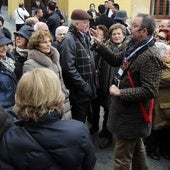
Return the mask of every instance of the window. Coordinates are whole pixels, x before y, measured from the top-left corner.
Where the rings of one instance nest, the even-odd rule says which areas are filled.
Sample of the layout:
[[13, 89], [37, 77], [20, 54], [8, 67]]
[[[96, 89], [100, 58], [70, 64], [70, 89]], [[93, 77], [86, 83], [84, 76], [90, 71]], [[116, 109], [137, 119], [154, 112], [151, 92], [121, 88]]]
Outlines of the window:
[[151, 0], [151, 14], [155, 16], [156, 19], [170, 19], [170, 0]]

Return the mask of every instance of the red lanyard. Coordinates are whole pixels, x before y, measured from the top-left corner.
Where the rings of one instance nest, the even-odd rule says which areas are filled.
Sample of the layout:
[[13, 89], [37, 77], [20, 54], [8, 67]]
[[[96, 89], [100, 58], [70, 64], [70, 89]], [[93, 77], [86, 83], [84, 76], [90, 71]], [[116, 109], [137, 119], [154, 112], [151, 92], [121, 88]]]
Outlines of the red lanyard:
[[[148, 123], [150, 123], [152, 121], [152, 117], [154, 104], [154, 98], [152, 98], [149, 103], [149, 110], [147, 111], [144, 106], [142, 102], [139, 102], [139, 104], [141, 111], [143, 115], [144, 120]], [[129, 70], [128, 69], [127, 74], [128, 78], [132, 87], [133, 87], [134, 89], [135, 85], [133, 81], [132, 77]], [[126, 64], [128, 64], [127, 62]]]

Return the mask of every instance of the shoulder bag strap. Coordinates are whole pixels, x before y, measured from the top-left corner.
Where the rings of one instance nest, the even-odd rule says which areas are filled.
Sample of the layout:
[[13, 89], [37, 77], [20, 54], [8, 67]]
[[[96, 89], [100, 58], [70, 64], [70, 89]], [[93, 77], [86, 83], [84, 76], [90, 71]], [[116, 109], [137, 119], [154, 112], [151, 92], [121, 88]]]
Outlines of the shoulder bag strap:
[[34, 144], [38, 146], [36, 147], [39, 147], [51, 161], [55, 166], [56, 168], [56, 170], [63, 170], [58, 166], [60, 165], [56, 164], [56, 162], [54, 160], [44, 148], [31, 136], [25, 128], [24, 126], [23, 129], [26, 135], [30, 138], [31, 138]]
[[21, 16], [18, 11], [18, 10], [17, 8], [17, 12], [20, 18], [25, 22], [25, 21]]

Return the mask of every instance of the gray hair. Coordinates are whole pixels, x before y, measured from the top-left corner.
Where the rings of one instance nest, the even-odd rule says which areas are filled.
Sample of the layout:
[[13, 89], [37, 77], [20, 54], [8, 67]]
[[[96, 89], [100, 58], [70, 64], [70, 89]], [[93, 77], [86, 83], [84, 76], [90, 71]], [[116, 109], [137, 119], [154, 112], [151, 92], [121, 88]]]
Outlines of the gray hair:
[[139, 17], [143, 18], [142, 19], [142, 21], [141, 26], [142, 24], [141, 28], [146, 28], [148, 33], [148, 35], [153, 35], [153, 34], [155, 30], [156, 26], [153, 16], [146, 14], [140, 13], [136, 16]]
[[60, 26], [56, 28], [55, 34], [56, 38], [61, 30], [65, 30], [67, 32], [69, 28], [68, 26]]
[[111, 35], [113, 30], [117, 29], [121, 29], [123, 34], [126, 36], [126, 27], [123, 25], [119, 23], [115, 23], [117, 24], [113, 24], [109, 29], [109, 34]]
[[34, 29], [33, 27], [34, 31], [37, 31], [39, 28], [39, 26], [46, 25], [48, 27], [46, 23], [42, 22], [38, 22], [34, 25]]

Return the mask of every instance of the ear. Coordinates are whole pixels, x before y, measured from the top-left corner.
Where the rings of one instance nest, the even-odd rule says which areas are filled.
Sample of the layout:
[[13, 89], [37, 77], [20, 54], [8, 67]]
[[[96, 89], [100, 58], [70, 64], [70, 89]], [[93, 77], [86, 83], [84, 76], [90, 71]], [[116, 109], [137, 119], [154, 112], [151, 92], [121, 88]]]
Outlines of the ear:
[[145, 28], [142, 29], [143, 33], [148, 34], [148, 30]]

